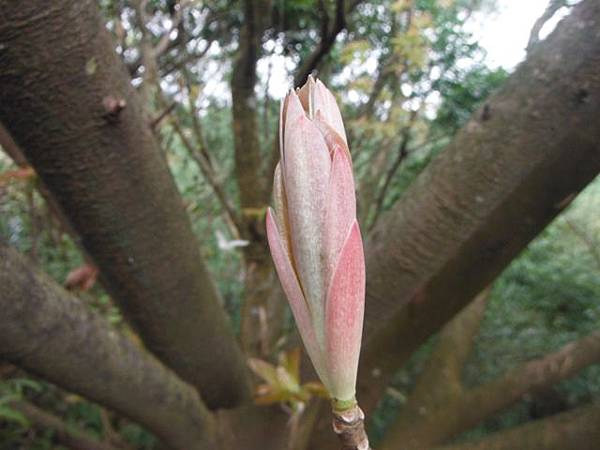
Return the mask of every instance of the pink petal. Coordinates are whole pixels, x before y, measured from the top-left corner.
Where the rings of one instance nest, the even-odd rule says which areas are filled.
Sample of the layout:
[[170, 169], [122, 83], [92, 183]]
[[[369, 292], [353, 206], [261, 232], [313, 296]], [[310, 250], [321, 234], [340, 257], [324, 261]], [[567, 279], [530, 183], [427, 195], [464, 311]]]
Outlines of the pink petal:
[[331, 385], [327, 386], [333, 397], [342, 400], [348, 400], [354, 398], [363, 322], [365, 290], [365, 270], [363, 248], [358, 224], [355, 220], [350, 230], [336, 267], [328, 293], [326, 308], [326, 357], [329, 377]]
[[283, 146], [284, 138], [285, 118], [285, 114], [286, 110], [287, 96], [281, 101], [280, 105], [279, 128], [279, 141], [280, 161], [284, 162], [283, 161]]
[[320, 110], [325, 120], [331, 127], [335, 129], [342, 139], [347, 143], [346, 135], [341, 114], [335, 98], [333, 95], [320, 80], [316, 80], [313, 92], [313, 98], [312, 105], [313, 111], [311, 117], [318, 111]]
[[352, 168], [344, 150], [337, 147], [334, 151], [331, 172], [328, 189], [324, 227], [323, 252], [327, 267], [327, 280], [330, 279], [351, 226], [356, 219], [356, 206], [355, 191]]
[[273, 194], [274, 209], [275, 211], [274, 217], [276, 221], [277, 227], [280, 232], [285, 250], [289, 257], [291, 254], [291, 244], [289, 224], [288, 215], [287, 200], [285, 196], [285, 190], [282, 176], [281, 163], [278, 163], [274, 171]]
[[347, 143], [345, 141], [334, 128], [327, 123], [321, 111], [317, 111], [314, 121], [315, 125], [318, 127], [324, 138], [331, 154], [339, 150], [344, 152], [351, 166], [352, 165], [351, 156]]
[[[315, 329], [318, 334], [319, 342], [323, 342], [322, 327], [324, 316], [325, 283], [324, 272], [325, 266], [321, 256], [323, 225], [331, 162], [328, 150], [322, 135], [317, 128], [306, 116], [302, 115], [292, 122], [286, 117], [285, 146], [284, 183], [294, 258], [302, 288], [311, 307]], [[290, 111], [291, 102], [288, 106], [288, 116]]]
[[314, 79], [310, 74], [305, 84], [301, 88], [297, 90], [298, 97], [302, 104], [304, 109], [309, 115], [309, 117], [312, 117], [311, 102], [311, 92], [314, 88], [315, 84]]
[[290, 259], [283, 246], [280, 233], [277, 227], [271, 208], [267, 208], [266, 227], [269, 246], [276, 270], [289, 303], [302, 339], [315, 368], [322, 380], [327, 378], [322, 353], [316, 339], [309, 309]]
[[299, 117], [306, 117], [306, 114], [298, 97], [294, 91], [290, 91], [282, 102], [280, 108], [279, 138], [281, 157], [281, 161], [285, 162], [285, 136], [288, 131], [288, 123], [296, 121]]

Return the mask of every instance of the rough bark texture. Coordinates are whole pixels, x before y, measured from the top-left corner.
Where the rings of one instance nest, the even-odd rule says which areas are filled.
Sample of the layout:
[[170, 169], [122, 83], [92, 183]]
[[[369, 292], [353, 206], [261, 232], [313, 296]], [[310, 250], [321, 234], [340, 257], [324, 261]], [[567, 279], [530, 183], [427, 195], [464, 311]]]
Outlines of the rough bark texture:
[[182, 381], [150, 354], [119, 333], [105, 321], [39, 271], [31, 269], [31, 263], [14, 249], [0, 242], [0, 301], [2, 313], [0, 317], [0, 359], [9, 361], [66, 389], [84, 396], [123, 414], [147, 427], [173, 449], [204, 450], [216, 448], [214, 442], [215, 425], [212, 417], [193, 388]]
[[99, 267], [107, 288], [139, 331], [146, 345], [186, 380], [198, 387], [210, 407], [232, 406], [248, 395], [244, 361], [219, 303], [219, 297], [207, 272], [172, 178], [142, 114], [127, 73], [113, 50], [111, 38], [105, 30], [95, 2], [91, 0], [53, 2], [41, 8], [39, 1], [5, 1], [0, 16], [0, 117], [29, 161], [67, 214], [87, 250]]
[[477, 442], [452, 445], [437, 448], [434, 450], [514, 450], [518, 449], [535, 450], [597, 450], [600, 439], [600, 405], [583, 407], [538, 421], [504, 431], [498, 432]]
[[[508, 264], [600, 171], [600, 32], [600, 2], [587, 0], [574, 7], [572, 14], [561, 22], [554, 33], [534, 49], [507, 82], [483, 107], [487, 113], [477, 112], [444, 152], [425, 170], [392, 210], [383, 215], [366, 242], [367, 278], [365, 336], [359, 376], [357, 398], [368, 417], [397, 369], [403, 365], [414, 351], [499, 274]], [[312, 444], [314, 448], [334, 448], [325, 417], [320, 422]]]

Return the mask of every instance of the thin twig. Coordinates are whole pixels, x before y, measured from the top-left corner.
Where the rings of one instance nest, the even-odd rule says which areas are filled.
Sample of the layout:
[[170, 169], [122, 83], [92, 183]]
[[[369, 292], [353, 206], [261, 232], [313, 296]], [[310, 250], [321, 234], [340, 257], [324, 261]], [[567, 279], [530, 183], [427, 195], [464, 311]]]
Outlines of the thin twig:
[[322, 60], [331, 50], [339, 33], [346, 28], [346, 17], [361, 1], [354, 0], [347, 6], [345, 0], [337, 0], [336, 5], [335, 20], [331, 27], [329, 25], [329, 17], [322, 1], [321, 4], [322, 18], [321, 39], [315, 50], [309, 55], [301, 66], [294, 78], [294, 86], [298, 87], [305, 83], [308, 76], [315, 70]]
[[177, 106], [177, 102], [173, 102], [168, 106], [155, 118], [149, 124], [151, 129], [154, 130], [164, 118], [168, 116], [175, 108]]
[[240, 236], [240, 231], [242, 222], [233, 206], [230, 202], [225, 192], [223, 187], [212, 170], [209, 163], [204, 156], [192, 143], [185, 135], [177, 119], [175, 117], [172, 121], [172, 125], [175, 131], [178, 135], [182, 143], [199, 167], [204, 176], [213, 189], [225, 212], [229, 219], [229, 223], [235, 225], [232, 231], [236, 237]]
[[408, 155], [408, 146], [411, 136], [410, 132], [417, 118], [420, 109], [411, 111], [409, 120], [402, 131], [402, 139], [400, 143], [396, 157], [394, 161], [385, 176], [384, 183], [375, 202], [375, 210], [373, 219], [371, 223], [370, 230], [373, 227], [382, 211], [385, 198], [390, 185], [393, 178], [402, 163]]

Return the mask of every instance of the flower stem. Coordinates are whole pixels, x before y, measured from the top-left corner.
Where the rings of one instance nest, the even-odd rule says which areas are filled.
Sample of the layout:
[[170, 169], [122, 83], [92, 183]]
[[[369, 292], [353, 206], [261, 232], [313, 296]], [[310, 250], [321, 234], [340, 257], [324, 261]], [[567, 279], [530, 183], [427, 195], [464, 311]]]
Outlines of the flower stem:
[[338, 436], [342, 445], [341, 450], [371, 450], [368, 438], [364, 426], [364, 414], [356, 402], [348, 408], [340, 410], [334, 401], [332, 410], [333, 414], [333, 430]]

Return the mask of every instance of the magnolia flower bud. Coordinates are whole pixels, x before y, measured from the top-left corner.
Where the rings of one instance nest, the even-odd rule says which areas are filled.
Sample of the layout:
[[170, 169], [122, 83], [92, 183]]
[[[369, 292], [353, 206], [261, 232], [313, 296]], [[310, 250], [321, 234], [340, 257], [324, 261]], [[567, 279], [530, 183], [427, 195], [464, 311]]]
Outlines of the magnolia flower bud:
[[274, 210], [269, 208], [266, 219], [268, 240], [275, 266], [307, 351], [320, 378], [334, 399], [342, 401], [354, 400], [364, 312], [365, 271], [362, 241], [356, 215], [356, 201], [351, 159], [341, 115], [333, 95], [321, 82], [310, 77], [307, 83], [299, 90], [290, 92], [282, 102], [280, 117], [280, 142], [281, 158], [274, 175]]

